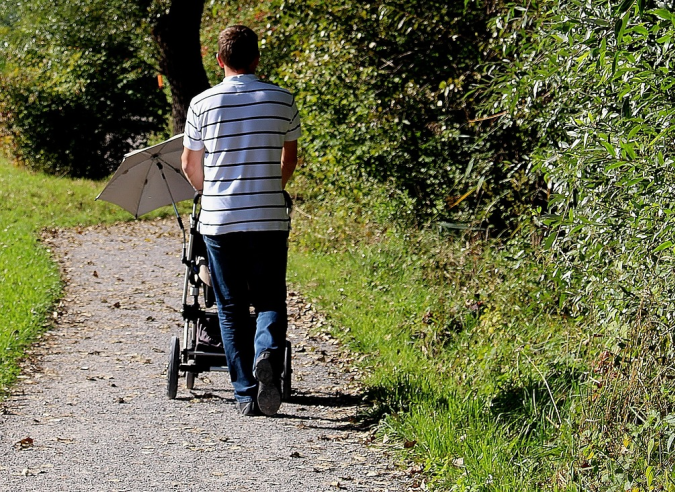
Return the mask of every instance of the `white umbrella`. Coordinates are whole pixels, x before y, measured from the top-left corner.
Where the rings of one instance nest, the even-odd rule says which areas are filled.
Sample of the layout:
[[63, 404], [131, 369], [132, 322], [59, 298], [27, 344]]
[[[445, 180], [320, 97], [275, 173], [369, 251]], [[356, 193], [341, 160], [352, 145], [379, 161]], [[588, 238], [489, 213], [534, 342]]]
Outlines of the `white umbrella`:
[[137, 218], [142, 215], [163, 206], [172, 205], [180, 223], [180, 218], [175, 204], [180, 201], [194, 198], [195, 190], [182, 173], [181, 160], [183, 135], [179, 134], [159, 144], [126, 154], [121, 164], [102, 192], [95, 198], [118, 205], [131, 213]]

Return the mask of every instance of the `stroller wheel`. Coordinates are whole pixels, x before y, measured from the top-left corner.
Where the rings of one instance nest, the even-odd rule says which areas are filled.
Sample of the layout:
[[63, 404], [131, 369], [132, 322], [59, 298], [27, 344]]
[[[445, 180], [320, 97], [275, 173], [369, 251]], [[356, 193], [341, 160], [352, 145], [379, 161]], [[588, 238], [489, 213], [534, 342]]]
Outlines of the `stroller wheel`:
[[192, 390], [194, 388], [194, 384], [196, 379], [196, 373], [188, 371], [186, 373], [186, 386], [188, 390]]
[[283, 370], [281, 378], [281, 397], [282, 401], [289, 401], [291, 393], [291, 376], [292, 372], [291, 363], [292, 353], [292, 349], [290, 341], [286, 340], [284, 354], [284, 361]]
[[179, 369], [180, 357], [180, 344], [177, 336], [172, 336], [170, 344], [168, 368], [167, 371], [167, 396], [171, 399], [175, 399], [177, 392]]

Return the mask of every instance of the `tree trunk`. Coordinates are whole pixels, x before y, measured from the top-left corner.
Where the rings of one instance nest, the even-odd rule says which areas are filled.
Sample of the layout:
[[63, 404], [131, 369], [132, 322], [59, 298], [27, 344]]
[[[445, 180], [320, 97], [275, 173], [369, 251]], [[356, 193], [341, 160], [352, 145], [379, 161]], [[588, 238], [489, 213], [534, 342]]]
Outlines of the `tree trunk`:
[[169, 11], [158, 18], [152, 33], [154, 38], [160, 49], [160, 55], [159, 66], [161, 71], [168, 81], [172, 97], [172, 131], [174, 135], [183, 132], [189, 103], [194, 96], [210, 87], [202, 60], [200, 37], [201, 20], [205, 0], [172, 0]]

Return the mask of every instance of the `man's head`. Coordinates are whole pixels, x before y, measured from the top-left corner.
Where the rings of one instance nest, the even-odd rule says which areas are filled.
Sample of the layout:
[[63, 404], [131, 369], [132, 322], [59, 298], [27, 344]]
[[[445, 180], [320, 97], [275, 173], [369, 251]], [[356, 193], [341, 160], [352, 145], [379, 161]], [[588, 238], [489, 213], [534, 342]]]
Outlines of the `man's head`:
[[226, 28], [219, 34], [218, 45], [218, 50], [219, 62], [238, 72], [251, 73], [255, 71], [260, 54], [258, 47], [258, 36], [249, 28], [242, 25], [235, 25]]

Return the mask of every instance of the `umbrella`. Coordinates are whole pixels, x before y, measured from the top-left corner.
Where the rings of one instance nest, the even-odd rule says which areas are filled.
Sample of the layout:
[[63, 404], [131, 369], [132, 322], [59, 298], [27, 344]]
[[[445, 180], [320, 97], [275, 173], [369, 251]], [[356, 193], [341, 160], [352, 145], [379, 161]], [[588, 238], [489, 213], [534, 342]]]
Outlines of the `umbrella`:
[[181, 164], [181, 155], [183, 150], [182, 139], [183, 135], [179, 134], [159, 144], [126, 154], [121, 164], [102, 192], [95, 198], [118, 205], [132, 214], [137, 218], [142, 215], [163, 206], [172, 205], [180, 224], [180, 217], [176, 208], [176, 202], [194, 198], [195, 190], [182, 173]]

